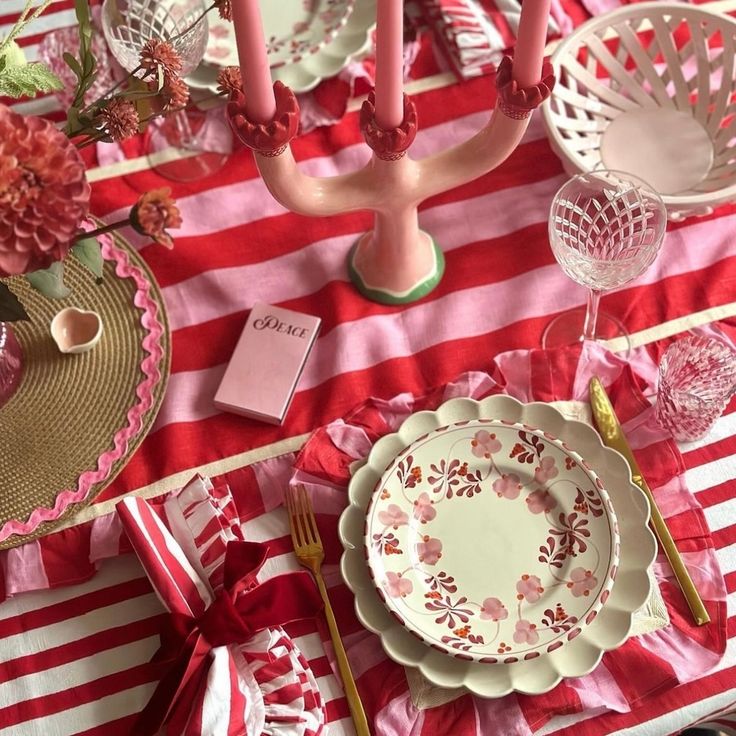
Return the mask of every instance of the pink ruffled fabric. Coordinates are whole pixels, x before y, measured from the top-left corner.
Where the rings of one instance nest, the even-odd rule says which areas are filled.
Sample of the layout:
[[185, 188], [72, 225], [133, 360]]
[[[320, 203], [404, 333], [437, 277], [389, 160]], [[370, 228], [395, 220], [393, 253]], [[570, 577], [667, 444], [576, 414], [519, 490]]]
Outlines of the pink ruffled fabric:
[[[553, 716], [593, 708], [627, 712], [657, 693], [700, 677], [719, 662], [726, 648], [726, 590], [702, 508], [685, 484], [683, 463], [677, 445], [653, 422], [653, 410], [640, 391], [645, 385], [651, 389], [657, 368], [643, 348], [635, 352], [631, 361], [635, 368], [597, 346], [588, 345], [583, 349], [546, 353], [540, 350], [519, 350], [501, 354], [495, 360], [489, 373], [467, 373], [452, 383], [423, 396], [400, 395], [389, 401], [369, 400], [346, 417], [316, 431], [300, 453], [292, 481], [307, 486], [318, 514], [339, 516], [345, 505], [345, 492], [352, 464], [363, 459], [376, 439], [396, 430], [412, 412], [434, 409], [450, 397], [465, 396], [477, 399], [496, 393], [506, 393], [522, 401], [586, 400], [589, 377], [599, 375], [608, 389], [629, 438], [653, 490], [692, 575], [703, 595], [712, 620], [708, 626], [696, 627], [667, 562], [660, 556], [653, 569], [672, 622], [666, 628], [630, 639], [623, 647], [604, 655], [602, 664], [589, 676], [563, 682], [546, 695], [532, 697], [513, 694], [499, 700], [474, 701], [485, 722], [502, 723], [509, 712], [522, 712], [527, 724], [515, 726], [520, 734], [538, 729]], [[362, 638], [347, 650], [357, 668], [366, 644]], [[408, 702], [408, 721], [418, 721], [422, 714]], [[381, 694], [369, 692], [366, 696], [369, 701]]]

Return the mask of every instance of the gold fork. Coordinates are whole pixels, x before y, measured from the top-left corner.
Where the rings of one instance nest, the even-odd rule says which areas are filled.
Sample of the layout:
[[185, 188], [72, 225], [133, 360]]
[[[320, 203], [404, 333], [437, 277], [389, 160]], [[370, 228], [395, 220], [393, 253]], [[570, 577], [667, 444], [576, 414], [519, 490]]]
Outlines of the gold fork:
[[358, 693], [328, 596], [321, 570], [324, 557], [324, 550], [317, 526], [311, 502], [304, 487], [287, 488], [286, 501], [289, 517], [292, 541], [297, 558], [300, 564], [311, 571], [315, 579], [324, 603], [325, 614], [350, 710], [358, 736], [371, 736], [363, 706]]

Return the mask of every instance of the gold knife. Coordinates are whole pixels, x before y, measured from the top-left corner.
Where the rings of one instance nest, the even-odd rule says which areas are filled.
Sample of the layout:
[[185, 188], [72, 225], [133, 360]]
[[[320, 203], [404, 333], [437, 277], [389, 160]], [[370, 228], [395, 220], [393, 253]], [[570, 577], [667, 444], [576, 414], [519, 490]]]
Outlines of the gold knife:
[[673, 570], [697, 625], [704, 625], [710, 621], [710, 617], [678, 551], [664, 519], [661, 514], [651, 491], [643, 476], [617, 418], [609, 398], [599, 379], [594, 376], [590, 382], [590, 401], [597, 428], [606, 445], [622, 454], [629, 464], [633, 481], [647, 496], [651, 509], [651, 524]]

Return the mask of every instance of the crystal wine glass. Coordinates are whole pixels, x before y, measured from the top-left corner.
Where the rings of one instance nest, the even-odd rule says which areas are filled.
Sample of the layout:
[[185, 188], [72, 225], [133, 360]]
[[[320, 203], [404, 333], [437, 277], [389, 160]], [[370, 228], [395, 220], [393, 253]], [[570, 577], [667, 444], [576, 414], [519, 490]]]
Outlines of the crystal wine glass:
[[[185, 77], [197, 67], [205, 53], [208, 36], [208, 25], [205, 6], [202, 0], [104, 0], [102, 11], [102, 22], [104, 34], [111, 51], [119, 63], [129, 72], [135, 72], [139, 65], [140, 52], [145, 43], [152, 38], [171, 43], [182, 62], [181, 76]], [[152, 168], [167, 178], [179, 181], [189, 181], [203, 177], [221, 168], [232, 148], [232, 134], [225, 121], [195, 109], [175, 112], [148, 125], [147, 151]]]
[[551, 348], [580, 341], [624, 336], [628, 340], [628, 332], [618, 319], [599, 312], [599, 303], [603, 293], [620, 287], [636, 279], [654, 262], [664, 239], [667, 220], [666, 208], [659, 194], [645, 182], [628, 173], [606, 170], [598, 170], [575, 176], [564, 184], [554, 197], [549, 218], [549, 238], [554, 256], [568, 277], [589, 289], [587, 308], [564, 313], [553, 320], [543, 332], [542, 347]]

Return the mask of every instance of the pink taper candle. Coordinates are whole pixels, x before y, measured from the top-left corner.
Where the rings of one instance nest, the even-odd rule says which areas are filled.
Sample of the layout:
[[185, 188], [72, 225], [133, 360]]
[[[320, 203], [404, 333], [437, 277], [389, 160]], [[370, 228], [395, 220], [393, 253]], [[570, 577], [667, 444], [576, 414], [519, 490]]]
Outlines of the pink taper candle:
[[403, 0], [377, 0], [376, 51], [375, 112], [377, 125], [386, 130], [398, 127], [403, 121]]
[[520, 87], [526, 87], [540, 83], [549, 17], [551, 0], [523, 0], [517, 39], [513, 60], [513, 75], [514, 79]]
[[266, 48], [259, 5], [259, 0], [232, 0], [232, 13], [245, 99], [245, 108], [248, 119], [253, 122], [264, 123], [269, 122], [275, 117], [276, 109], [269, 63]]

